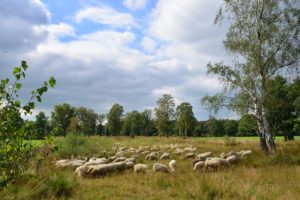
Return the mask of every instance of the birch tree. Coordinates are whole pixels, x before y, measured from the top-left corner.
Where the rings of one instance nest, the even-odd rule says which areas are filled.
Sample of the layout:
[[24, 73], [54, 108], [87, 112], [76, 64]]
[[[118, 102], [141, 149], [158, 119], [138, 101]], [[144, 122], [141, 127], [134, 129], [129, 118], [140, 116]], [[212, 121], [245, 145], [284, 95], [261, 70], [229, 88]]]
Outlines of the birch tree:
[[234, 56], [234, 60], [232, 65], [227, 65], [222, 62], [213, 64], [209, 63], [207, 66], [208, 74], [218, 75], [220, 81], [224, 86], [222, 92], [214, 96], [206, 96], [201, 101], [211, 109], [217, 112], [220, 107], [225, 106], [242, 114], [250, 114], [254, 116], [259, 128], [260, 145], [261, 149], [267, 153], [273, 153], [276, 151], [275, 136], [270, 129], [269, 121], [267, 117], [267, 85], [268, 81], [278, 74], [287, 75], [294, 69], [299, 69], [300, 49], [300, 17], [299, 2], [294, 0], [224, 0], [224, 4], [220, 9], [215, 20], [215, 24], [225, 20], [230, 22], [230, 26], [223, 44], [230, 55]]

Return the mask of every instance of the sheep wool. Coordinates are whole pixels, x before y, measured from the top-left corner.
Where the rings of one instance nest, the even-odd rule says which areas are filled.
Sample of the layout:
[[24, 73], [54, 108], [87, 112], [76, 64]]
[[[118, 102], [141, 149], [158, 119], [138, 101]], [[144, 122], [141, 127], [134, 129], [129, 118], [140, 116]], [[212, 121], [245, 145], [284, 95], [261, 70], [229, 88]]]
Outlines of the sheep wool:
[[176, 169], [176, 160], [171, 160], [169, 163], [169, 167], [171, 172], [174, 172]]
[[158, 172], [169, 173], [170, 172], [169, 168], [165, 165], [160, 163], [154, 163], [153, 168], [153, 172]]
[[145, 164], [135, 164], [134, 167], [134, 172], [137, 173], [146, 173], [147, 169], [148, 171], [148, 166]]
[[204, 168], [205, 164], [204, 161], [199, 161], [195, 163], [193, 169], [193, 171], [199, 170], [203, 168]]

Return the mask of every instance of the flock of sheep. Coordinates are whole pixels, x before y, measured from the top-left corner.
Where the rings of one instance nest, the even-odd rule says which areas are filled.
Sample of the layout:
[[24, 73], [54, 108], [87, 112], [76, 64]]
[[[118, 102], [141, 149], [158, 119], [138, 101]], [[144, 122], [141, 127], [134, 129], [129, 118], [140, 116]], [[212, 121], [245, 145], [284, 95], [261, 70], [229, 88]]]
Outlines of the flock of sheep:
[[159, 160], [170, 160], [173, 155], [181, 159], [189, 159], [193, 160], [193, 171], [202, 170], [216, 170], [231, 166], [237, 163], [241, 159], [245, 158], [252, 153], [251, 150], [242, 150], [238, 152], [233, 151], [226, 153], [221, 153], [218, 157], [214, 156], [212, 152], [208, 152], [196, 154], [197, 148], [195, 147], [184, 147], [178, 144], [172, 144], [168, 145], [141, 146], [137, 148], [131, 147], [113, 147], [109, 157], [99, 158], [94, 157], [81, 160], [70, 158], [72, 159], [66, 159], [55, 161], [54, 163], [56, 167], [71, 167], [75, 169], [75, 174], [79, 177], [96, 177], [103, 176], [117, 172], [120, 172], [133, 169], [134, 173], [147, 173], [148, 169], [148, 164], [138, 163], [136, 162], [144, 157], [145, 160], [154, 161], [152, 168], [153, 172], [174, 173], [176, 170], [176, 160], [171, 160], [168, 165], [157, 162]]

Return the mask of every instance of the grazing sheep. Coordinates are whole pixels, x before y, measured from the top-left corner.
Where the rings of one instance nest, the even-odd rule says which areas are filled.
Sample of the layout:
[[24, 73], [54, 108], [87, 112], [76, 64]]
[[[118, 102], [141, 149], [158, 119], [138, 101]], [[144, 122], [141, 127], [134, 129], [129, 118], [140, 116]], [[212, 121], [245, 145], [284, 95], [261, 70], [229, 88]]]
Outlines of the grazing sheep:
[[153, 152], [148, 154], [147, 154], [145, 158], [147, 160], [158, 160], [159, 153], [157, 152]]
[[148, 166], [145, 164], [135, 164], [134, 167], [134, 172], [137, 173], [146, 173], [147, 169], [148, 171]]
[[132, 157], [130, 158], [128, 158], [123, 161], [126, 162], [131, 162], [135, 163], [136, 162], [136, 158]]
[[113, 163], [125, 161], [127, 158], [125, 157], [117, 157], [114, 161], [113, 159]]
[[184, 159], [188, 159], [195, 158], [195, 153], [187, 153], [184, 157]]
[[229, 165], [233, 165], [233, 164], [237, 163], [238, 159], [238, 156], [236, 155], [232, 155], [228, 157], [227, 156], [226, 160]]
[[123, 157], [125, 154], [125, 152], [123, 151], [118, 151], [115, 155], [118, 157]]
[[160, 160], [166, 159], [170, 159], [170, 154], [165, 152], [165, 153], [162, 154], [160, 158]]
[[112, 156], [108, 158], [108, 162], [111, 162], [117, 158], [117, 156]]
[[227, 153], [223, 152], [220, 154], [220, 158], [226, 159], [226, 154]]
[[153, 172], [157, 172], [170, 173], [170, 172], [169, 168], [165, 165], [160, 163], [154, 163], [153, 168]]
[[109, 162], [108, 161], [106, 158], [94, 158], [90, 159], [88, 162], [87, 161], [84, 165], [88, 166], [93, 165], [105, 164]]
[[154, 163], [153, 166], [153, 172], [160, 172], [167, 173], [174, 172], [176, 169], [176, 160], [171, 160], [169, 163], [169, 167], [166, 165], [159, 163]]
[[87, 166], [83, 165], [78, 167], [77, 167], [74, 172], [79, 178], [85, 177], [87, 174]]
[[171, 160], [169, 163], [169, 167], [171, 172], [174, 172], [176, 169], [176, 160]]
[[94, 165], [88, 166], [87, 173], [88, 175], [93, 177], [97, 176], [101, 176], [115, 172], [117, 172], [124, 171], [126, 168], [126, 163], [124, 162], [119, 162], [115, 163], [103, 164], [98, 165]]
[[204, 168], [205, 164], [204, 161], [199, 161], [195, 163], [193, 169], [193, 171], [199, 170], [203, 168]]
[[207, 160], [205, 159], [212, 156], [213, 155], [212, 152], [206, 152], [204, 153], [198, 154], [196, 157], [196, 159], [203, 161]]
[[223, 166], [225, 164], [224, 162], [224, 158], [222, 161], [221, 158], [215, 158], [217, 157], [205, 160], [204, 166], [206, 170], [209, 169], [216, 169], [216, 170]]
[[69, 167], [77, 167], [82, 165], [87, 161], [83, 160], [73, 160], [65, 159], [63, 160], [59, 160], [55, 162], [54, 162], [56, 167], [62, 167], [60, 168]]
[[251, 150], [242, 150], [239, 152], [236, 153], [240, 156], [239, 157], [243, 158], [253, 153], [252, 152]]
[[134, 162], [129, 161], [127, 162], [126, 163], [126, 169], [133, 169], [135, 164]]
[[145, 155], [150, 153], [150, 151], [148, 150], [144, 150], [146, 151], [141, 152], [141, 154]]

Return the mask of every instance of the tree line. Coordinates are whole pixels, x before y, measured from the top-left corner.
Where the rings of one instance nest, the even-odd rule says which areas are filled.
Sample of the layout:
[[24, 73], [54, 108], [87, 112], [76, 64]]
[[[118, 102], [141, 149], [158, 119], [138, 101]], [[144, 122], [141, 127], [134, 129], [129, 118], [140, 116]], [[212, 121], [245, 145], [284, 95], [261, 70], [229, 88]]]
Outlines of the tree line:
[[[48, 118], [43, 111], [39, 113], [35, 116], [35, 121], [24, 121], [25, 127], [30, 127], [35, 132], [36, 138], [42, 138], [50, 133], [59, 136], [65, 136], [72, 133], [76, 134], [108, 136], [118, 136], [122, 135], [127, 136], [180, 136], [184, 137], [197, 136], [222, 136], [226, 135], [231, 136], [257, 136], [259, 129], [255, 117], [249, 114], [243, 115], [239, 120], [225, 119], [217, 119], [211, 116], [206, 121], [199, 121], [195, 118], [192, 105], [188, 102], [184, 102], [176, 106], [172, 95], [168, 94], [163, 94], [157, 101], [154, 110], [147, 109], [141, 112], [135, 110], [130, 112], [124, 113], [124, 109], [122, 105], [116, 103], [111, 108], [107, 114], [97, 114], [94, 110], [83, 107], [76, 108], [66, 103], [56, 105]], [[268, 82], [268, 117], [270, 124], [270, 128], [274, 134], [279, 135], [292, 134], [294, 135], [300, 132], [300, 78], [290, 81], [278, 76]]]

